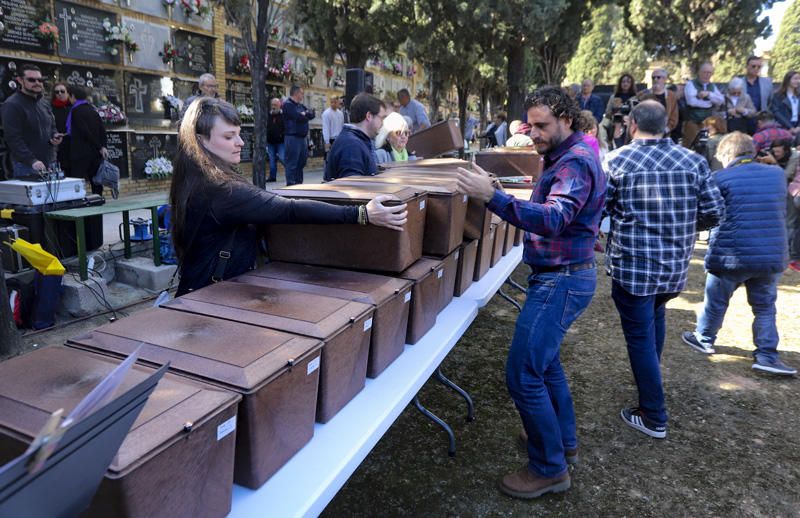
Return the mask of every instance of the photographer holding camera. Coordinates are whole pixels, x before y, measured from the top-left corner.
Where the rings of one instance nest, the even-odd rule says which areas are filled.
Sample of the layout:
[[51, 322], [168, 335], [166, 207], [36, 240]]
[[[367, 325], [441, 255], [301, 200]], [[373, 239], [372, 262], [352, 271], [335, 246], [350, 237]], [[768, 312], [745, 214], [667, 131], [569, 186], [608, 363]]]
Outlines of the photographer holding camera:
[[634, 78], [629, 74], [625, 73], [619, 79], [613, 95], [608, 101], [602, 126], [605, 131], [605, 139], [610, 149], [615, 149], [627, 144], [630, 140], [627, 129], [627, 117], [630, 113], [632, 109], [639, 101], [636, 90]]
[[687, 82], [684, 91], [687, 107], [688, 120], [684, 123], [682, 144], [686, 147], [693, 148], [695, 139], [702, 126], [703, 121], [717, 111], [725, 102], [725, 98], [711, 81], [714, 70], [712, 63], [705, 62], [698, 69], [697, 78]]

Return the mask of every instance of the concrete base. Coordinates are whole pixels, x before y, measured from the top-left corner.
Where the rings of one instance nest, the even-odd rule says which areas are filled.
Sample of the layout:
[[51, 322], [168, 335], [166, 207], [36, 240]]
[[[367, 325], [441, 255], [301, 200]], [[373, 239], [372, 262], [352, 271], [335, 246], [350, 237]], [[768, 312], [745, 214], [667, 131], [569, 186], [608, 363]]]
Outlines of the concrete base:
[[177, 267], [176, 265], [167, 265], [155, 266], [151, 257], [134, 257], [130, 259], [118, 259], [116, 263], [116, 281], [153, 292], [157, 292], [167, 288]]
[[103, 277], [90, 273], [90, 279], [82, 283], [77, 276], [68, 275], [64, 276], [62, 284], [62, 294], [58, 312], [74, 318], [97, 314], [109, 310], [103, 302], [103, 296], [113, 308], [117, 306], [110, 298], [108, 286]]

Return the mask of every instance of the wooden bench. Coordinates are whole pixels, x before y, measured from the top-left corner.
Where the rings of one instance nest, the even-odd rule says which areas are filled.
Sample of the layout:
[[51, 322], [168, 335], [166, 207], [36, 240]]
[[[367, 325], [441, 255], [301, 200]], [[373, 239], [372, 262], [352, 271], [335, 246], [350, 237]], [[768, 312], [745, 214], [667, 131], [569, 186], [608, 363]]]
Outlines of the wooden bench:
[[75, 222], [80, 275], [80, 279], [84, 281], [88, 279], [88, 265], [86, 249], [85, 218], [99, 215], [122, 212], [123, 218], [124, 255], [127, 259], [132, 257], [130, 236], [129, 211], [150, 209], [153, 223], [153, 259], [156, 266], [161, 266], [160, 241], [158, 229], [158, 207], [168, 203], [168, 193], [153, 193], [151, 194], [130, 196], [123, 199], [109, 201], [103, 205], [55, 211], [44, 213], [46, 225], [51, 226], [50, 220], [60, 220], [71, 221]]

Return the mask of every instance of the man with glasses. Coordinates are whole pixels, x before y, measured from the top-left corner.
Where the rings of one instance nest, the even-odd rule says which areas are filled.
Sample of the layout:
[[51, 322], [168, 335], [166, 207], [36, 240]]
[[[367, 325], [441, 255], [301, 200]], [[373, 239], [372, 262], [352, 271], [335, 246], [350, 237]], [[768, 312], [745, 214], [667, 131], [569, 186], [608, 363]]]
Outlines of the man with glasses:
[[679, 118], [678, 99], [676, 94], [666, 88], [668, 75], [667, 71], [662, 68], [658, 68], [652, 71], [652, 88], [644, 90], [637, 95], [642, 100], [647, 100], [649, 99], [658, 101], [665, 109], [667, 113], [667, 125], [666, 134], [670, 134], [677, 126], [679, 122]]
[[581, 88], [581, 95], [577, 98], [581, 110], [586, 110], [591, 111], [598, 125], [603, 120], [605, 105], [599, 95], [593, 94], [594, 84], [591, 79], [584, 79]]
[[376, 152], [373, 141], [380, 131], [387, 113], [384, 102], [369, 94], [363, 93], [358, 95], [351, 101], [349, 114], [351, 123], [344, 125], [342, 131], [331, 148], [325, 166], [324, 180], [328, 181], [349, 176], [372, 176], [377, 174]]
[[773, 83], [769, 77], [760, 77], [762, 66], [762, 59], [757, 56], [753, 55], [747, 58], [746, 67], [746, 74], [742, 77], [746, 82], [746, 92], [750, 97], [757, 111], [764, 111], [768, 110], [770, 98], [773, 91]]
[[194, 100], [203, 97], [218, 98], [218, 83], [214, 75], [209, 73], [203, 73], [198, 80], [198, 94], [189, 97], [185, 100], [182, 108], [184, 112]]
[[43, 97], [43, 86], [44, 80], [40, 69], [34, 65], [25, 65], [20, 68], [17, 79], [20, 89], [2, 104], [2, 118], [5, 137], [12, 159], [13, 174], [14, 178], [36, 175], [45, 171], [54, 160], [56, 148], [61, 142], [63, 135], [57, 132], [54, 115], [49, 104]]

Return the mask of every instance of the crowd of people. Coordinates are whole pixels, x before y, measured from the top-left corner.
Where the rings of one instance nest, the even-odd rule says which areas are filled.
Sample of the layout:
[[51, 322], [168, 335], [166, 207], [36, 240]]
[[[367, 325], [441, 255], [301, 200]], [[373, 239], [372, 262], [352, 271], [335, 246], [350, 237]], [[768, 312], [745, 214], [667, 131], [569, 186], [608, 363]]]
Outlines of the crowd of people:
[[[753, 311], [753, 370], [783, 377], [797, 372], [779, 358], [776, 316], [777, 283], [787, 266], [800, 271], [800, 173], [798, 163], [800, 72], [789, 72], [776, 90], [760, 73], [761, 59], [750, 57], [745, 74], [730, 81], [723, 91], [711, 82], [714, 67], [706, 62], [687, 84], [669, 87], [666, 70], [654, 70], [651, 88], [638, 92], [634, 76], [624, 73], [607, 103], [602, 102], [589, 79], [571, 88], [542, 87], [529, 96], [520, 114], [499, 113], [483, 134], [491, 144], [533, 146], [544, 158], [544, 169], [528, 201], [506, 194], [490, 174], [476, 165], [458, 172], [459, 190], [485, 202], [489, 210], [525, 232], [523, 261], [531, 268], [526, 300], [518, 319], [506, 366], [507, 387], [520, 415], [529, 463], [500, 480], [500, 490], [517, 498], [532, 498], [570, 488], [569, 466], [578, 462], [579, 445], [569, 385], [560, 361], [560, 343], [570, 327], [591, 303], [597, 284], [596, 248], [602, 218], [610, 218], [605, 264], [638, 391], [638, 401], [620, 409], [622, 422], [652, 438], [665, 439], [669, 423], [660, 364], [666, 338], [666, 304], [683, 291], [698, 232], [709, 229], [704, 304], [694, 329], [681, 330], [680, 339], [697, 352], [711, 355], [732, 293], [743, 284]], [[253, 185], [236, 172], [244, 143], [239, 135], [241, 122], [234, 106], [217, 98], [214, 77], [203, 76], [199, 95], [187, 103], [181, 121], [170, 196], [174, 243], [182, 273], [177, 295], [241, 274], [253, 267], [263, 241], [253, 225], [276, 223], [319, 223], [377, 225], [400, 231], [407, 220], [406, 205], [385, 206], [380, 196], [365, 205], [335, 206], [319, 202], [289, 200]], [[84, 108], [87, 92], [74, 86], [55, 85], [51, 109], [39, 102], [43, 81], [37, 67], [22, 67], [20, 94], [12, 96], [1, 108], [16, 175], [44, 169], [56, 149], [76, 174], [83, 174], [105, 155], [105, 134], [93, 110]], [[406, 148], [410, 136], [431, 126], [423, 106], [402, 89], [390, 104], [366, 92], [353, 97], [345, 118], [341, 100], [335, 97], [322, 115], [326, 180], [377, 173], [379, 163], [415, 159]], [[277, 161], [283, 161], [288, 185], [302, 183], [310, 121], [317, 115], [303, 104], [304, 90], [295, 84], [284, 101], [272, 98], [267, 135], [270, 160], [269, 181], [275, 181]], [[476, 119], [466, 123], [471, 138], [477, 136]]]

